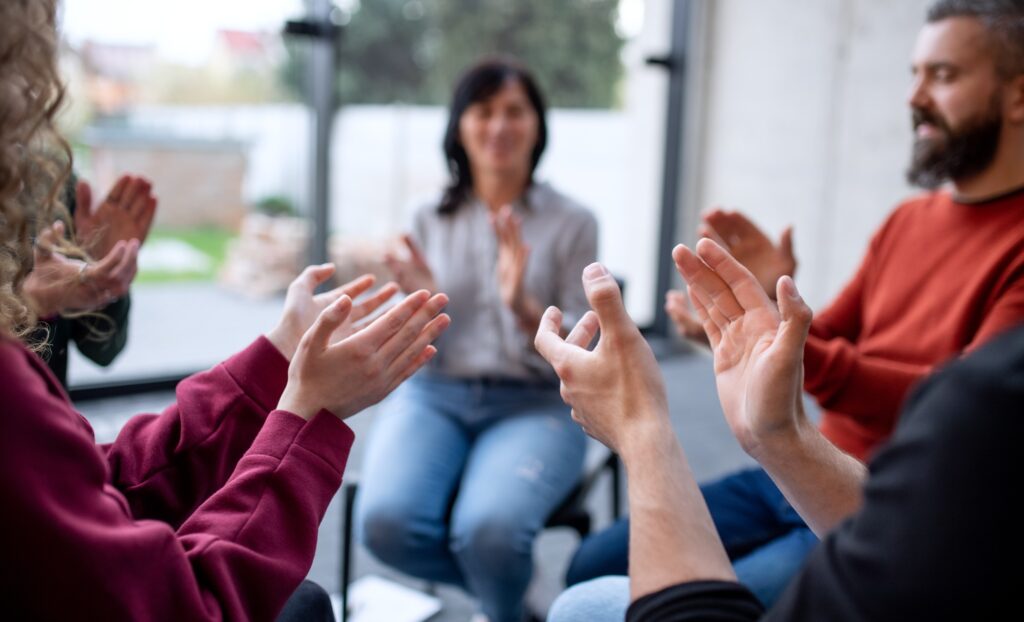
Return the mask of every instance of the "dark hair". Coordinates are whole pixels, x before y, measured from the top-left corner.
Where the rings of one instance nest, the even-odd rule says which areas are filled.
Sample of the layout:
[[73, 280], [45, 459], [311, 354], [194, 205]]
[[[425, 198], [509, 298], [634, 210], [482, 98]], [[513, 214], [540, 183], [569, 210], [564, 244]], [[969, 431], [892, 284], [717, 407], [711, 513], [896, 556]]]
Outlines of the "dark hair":
[[932, 23], [955, 17], [970, 17], [978, 19], [989, 33], [997, 70], [1003, 78], [1010, 78], [1024, 73], [1024, 0], [938, 0], [928, 9], [927, 22]]
[[532, 175], [544, 151], [547, 140], [547, 129], [545, 117], [546, 107], [543, 97], [535, 79], [525, 67], [513, 60], [505, 58], [490, 58], [477, 63], [464, 73], [455, 87], [449, 113], [449, 118], [443, 142], [443, 147], [450, 175], [450, 182], [441, 200], [439, 212], [443, 214], [452, 214], [467, 197], [473, 182], [467, 154], [460, 141], [459, 126], [462, 115], [472, 104], [487, 100], [499, 91], [508, 81], [513, 80], [522, 85], [538, 119], [537, 141], [532, 150], [529, 183], [532, 183]]

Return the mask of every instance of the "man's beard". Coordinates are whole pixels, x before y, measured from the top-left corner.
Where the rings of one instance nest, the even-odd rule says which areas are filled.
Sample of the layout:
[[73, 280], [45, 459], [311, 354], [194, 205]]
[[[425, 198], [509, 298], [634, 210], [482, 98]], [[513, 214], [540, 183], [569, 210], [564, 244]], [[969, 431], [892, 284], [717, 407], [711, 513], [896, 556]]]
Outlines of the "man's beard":
[[918, 138], [914, 143], [911, 163], [905, 176], [911, 184], [928, 189], [935, 189], [948, 180], [956, 181], [969, 179], [985, 170], [994, 160], [998, 147], [1003, 121], [997, 97], [993, 97], [988, 110], [983, 115], [965, 122], [962, 128], [955, 131], [941, 118], [922, 108], [913, 108], [913, 123], [915, 130], [920, 123], [927, 122], [944, 134], [944, 137]]

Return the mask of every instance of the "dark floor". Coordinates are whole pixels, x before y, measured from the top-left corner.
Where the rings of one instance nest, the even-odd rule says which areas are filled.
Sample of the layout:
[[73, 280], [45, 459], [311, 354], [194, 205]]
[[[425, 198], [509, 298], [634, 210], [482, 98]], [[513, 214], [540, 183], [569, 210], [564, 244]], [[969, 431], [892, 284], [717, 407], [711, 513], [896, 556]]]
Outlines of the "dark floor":
[[[663, 356], [662, 365], [677, 433], [698, 479], [704, 480], [718, 476], [750, 462], [733, 439], [721, 415], [716, 396], [710, 357], [702, 353], [686, 353]], [[578, 543], [575, 533], [564, 528], [543, 533], [535, 546], [537, 575], [527, 596], [534, 611], [544, 612], [562, 588], [562, 577], [571, 555]], [[174, 399], [169, 392], [135, 397], [96, 401], [78, 405], [93, 424], [99, 440], [110, 440], [131, 414], [158, 411]], [[320, 528], [317, 552], [309, 577], [334, 593], [339, 589], [341, 526], [340, 497], [335, 497]], [[438, 621], [465, 621], [475, 612], [474, 602], [459, 590], [442, 588], [438, 592], [444, 603], [444, 610], [431, 620]], [[376, 412], [372, 409], [348, 420], [358, 437], [348, 466], [349, 474], [358, 474], [367, 437], [371, 433]], [[423, 587], [421, 582], [404, 578], [377, 563], [362, 550], [357, 550], [355, 561], [355, 577], [371, 573], [389, 577], [419, 588]], [[604, 481], [593, 491], [590, 502], [598, 529], [609, 522], [610, 485]], [[602, 449], [595, 443], [590, 455], [591, 459], [599, 459]]]

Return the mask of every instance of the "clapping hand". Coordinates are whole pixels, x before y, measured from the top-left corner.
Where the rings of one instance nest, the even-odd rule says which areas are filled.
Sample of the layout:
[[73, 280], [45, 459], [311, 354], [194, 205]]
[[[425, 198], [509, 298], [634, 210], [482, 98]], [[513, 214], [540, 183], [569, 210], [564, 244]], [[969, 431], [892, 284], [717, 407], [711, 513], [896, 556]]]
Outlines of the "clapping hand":
[[[276, 327], [267, 334], [268, 338], [288, 360], [292, 359], [302, 337], [326, 308], [345, 295], [353, 300], [365, 293], [374, 285], [376, 278], [371, 275], [365, 275], [332, 290], [319, 294], [314, 293], [317, 287], [328, 280], [335, 272], [334, 264], [327, 264], [307, 267], [288, 287], [281, 319]], [[376, 292], [354, 306], [331, 338], [331, 343], [335, 343], [350, 336], [357, 330], [356, 323], [374, 312], [397, 293], [399, 287], [394, 283], [387, 283]]]
[[[664, 428], [669, 435], [667, 398], [662, 376], [652, 351], [625, 310], [618, 285], [610, 273], [600, 264], [592, 264], [584, 271], [583, 282], [587, 297], [592, 307], [563, 340], [559, 333], [562, 321], [561, 310], [551, 306], [544, 314], [535, 340], [536, 349], [551, 364], [561, 380], [561, 396], [572, 408], [572, 417], [590, 435], [618, 453], [625, 455], [634, 448], [643, 451], [642, 441], [650, 431]], [[592, 352], [585, 349], [599, 332], [601, 337]]]
[[135, 239], [117, 241], [106, 254], [96, 261], [73, 259], [61, 253], [59, 249], [65, 237], [65, 225], [59, 221], [39, 232], [34, 249], [34, 265], [23, 286], [23, 291], [36, 313], [43, 317], [64, 313], [101, 309], [126, 294], [137, 271], [137, 259], [140, 246], [139, 240]]
[[698, 241], [696, 254], [684, 245], [677, 246], [672, 253], [679, 272], [688, 284], [690, 298], [708, 336], [713, 352], [717, 388], [727, 422], [743, 448], [756, 458], [760, 446], [766, 441], [793, 433], [804, 420], [801, 397], [803, 370], [803, 350], [812, 316], [811, 309], [802, 301], [790, 276], [781, 277], [776, 286], [778, 308], [767, 296], [757, 278], [724, 249], [710, 239]]
[[119, 241], [137, 240], [140, 244], [144, 242], [151, 228], [157, 205], [150, 182], [140, 177], [124, 175], [120, 178], [103, 201], [97, 205], [93, 205], [92, 189], [86, 181], [79, 181], [76, 186], [76, 207], [74, 215], [76, 238], [86, 252], [93, 257], [106, 257]]
[[412, 237], [404, 234], [400, 239], [405, 247], [404, 255], [389, 251], [385, 254], [385, 261], [402, 291], [409, 293], [421, 289], [433, 292], [437, 291], [437, 285], [431, 270], [422, 251]]
[[776, 246], [756, 225], [740, 212], [716, 208], [704, 215], [698, 234], [702, 237], [710, 238], [723, 248], [751, 272], [769, 297], [775, 297], [777, 281], [783, 276], [794, 276], [797, 263], [793, 250], [792, 235], [792, 227], [785, 228]]

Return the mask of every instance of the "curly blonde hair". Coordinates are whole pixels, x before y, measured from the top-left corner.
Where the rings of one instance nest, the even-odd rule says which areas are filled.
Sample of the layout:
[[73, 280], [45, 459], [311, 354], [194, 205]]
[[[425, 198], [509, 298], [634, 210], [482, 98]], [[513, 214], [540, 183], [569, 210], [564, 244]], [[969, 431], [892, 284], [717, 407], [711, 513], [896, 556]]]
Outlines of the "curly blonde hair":
[[[54, 129], [54, 119], [64, 99], [64, 89], [59, 79], [57, 64], [56, 0], [1, 0], [0, 5], [0, 334], [23, 339], [35, 325], [35, 317], [21, 295], [21, 285], [32, 267], [32, 240], [38, 222], [52, 222], [56, 216], [65, 212], [61, 196], [63, 186], [70, 172], [71, 157], [68, 145]], [[64, 155], [59, 158], [42, 155], [56, 150]], [[39, 199], [38, 192], [26, 192], [26, 188], [46, 190]]]

